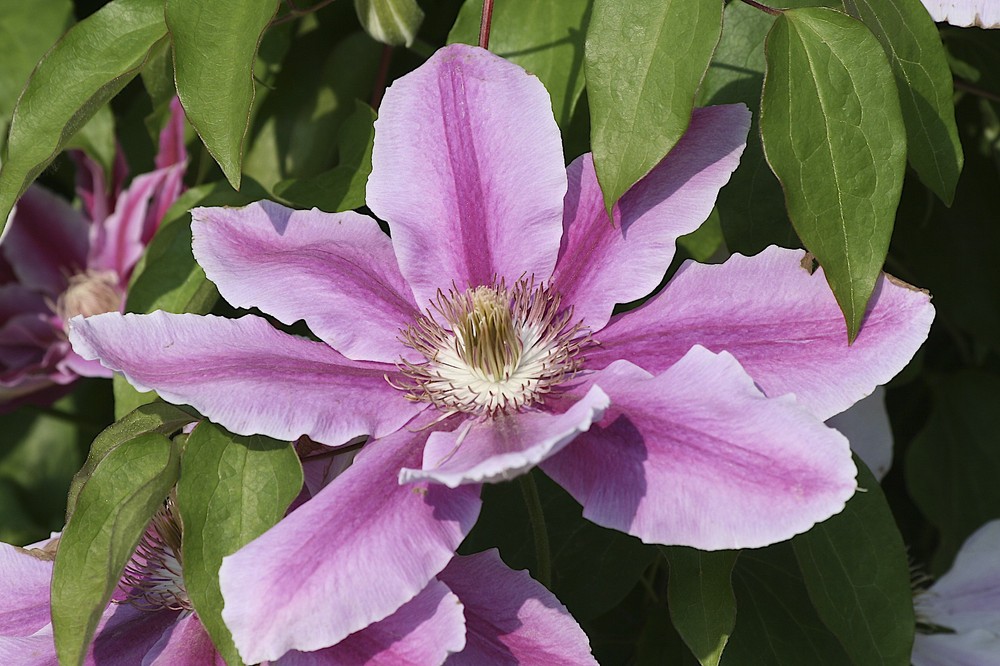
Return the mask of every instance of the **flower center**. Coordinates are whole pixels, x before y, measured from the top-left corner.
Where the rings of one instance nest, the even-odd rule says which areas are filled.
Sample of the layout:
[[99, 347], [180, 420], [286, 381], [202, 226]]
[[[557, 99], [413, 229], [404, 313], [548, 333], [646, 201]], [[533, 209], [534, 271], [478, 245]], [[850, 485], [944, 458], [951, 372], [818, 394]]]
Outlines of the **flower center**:
[[75, 316], [82, 315], [86, 317], [107, 312], [118, 311], [121, 305], [122, 299], [118, 276], [114, 271], [99, 271], [89, 270], [70, 277], [68, 287], [56, 300], [55, 311], [65, 325]]
[[402, 333], [403, 342], [426, 357], [424, 362], [401, 361], [400, 368], [408, 380], [395, 387], [405, 391], [410, 399], [431, 402], [443, 411], [491, 415], [514, 412], [539, 402], [556, 387], [575, 374], [582, 362], [581, 351], [590, 341], [589, 333], [582, 323], [571, 324], [572, 308], [560, 309], [560, 297], [549, 288], [535, 285], [533, 279], [521, 279], [510, 289], [503, 282], [445, 293], [440, 291], [431, 305], [437, 316], [430, 310]]
[[127, 597], [117, 603], [128, 603], [141, 610], [156, 611], [164, 609], [175, 610], [193, 610], [184, 583], [181, 560], [181, 530], [172, 496], [153, 517], [136, 550], [126, 567], [118, 585]]

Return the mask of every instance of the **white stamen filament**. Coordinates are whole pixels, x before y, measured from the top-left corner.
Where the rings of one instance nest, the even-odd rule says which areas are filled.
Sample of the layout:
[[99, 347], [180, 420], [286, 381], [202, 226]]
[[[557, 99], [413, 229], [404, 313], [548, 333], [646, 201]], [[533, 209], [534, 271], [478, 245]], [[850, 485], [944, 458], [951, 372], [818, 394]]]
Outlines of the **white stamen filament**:
[[510, 289], [501, 282], [460, 291], [452, 288], [447, 295], [440, 290], [431, 307], [443, 321], [439, 322], [430, 310], [401, 334], [403, 341], [426, 357], [424, 362], [401, 361], [400, 367], [408, 381], [396, 387], [407, 392], [409, 399], [431, 402], [444, 411], [492, 415], [513, 412], [542, 401], [553, 389], [575, 373], [582, 362], [580, 352], [590, 341], [589, 332], [579, 323], [571, 326], [572, 308], [561, 310], [559, 296], [547, 287], [536, 287], [533, 280], [521, 279]]
[[181, 529], [175, 513], [174, 501], [171, 496], [152, 519], [132, 558], [127, 565], [118, 586], [126, 594], [126, 598], [118, 603], [128, 603], [143, 611], [174, 610], [193, 610], [185, 587], [181, 559]]

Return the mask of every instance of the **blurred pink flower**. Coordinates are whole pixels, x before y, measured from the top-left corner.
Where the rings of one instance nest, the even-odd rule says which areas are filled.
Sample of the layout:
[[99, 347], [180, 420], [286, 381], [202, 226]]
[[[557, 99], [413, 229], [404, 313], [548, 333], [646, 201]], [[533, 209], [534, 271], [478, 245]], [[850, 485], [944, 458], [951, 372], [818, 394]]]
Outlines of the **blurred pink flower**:
[[182, 112], [175, 98], [169, 122], [161, 133], [155, 171], [135, 177], [126, 191], [121, 188], [128, 171], [120, 152], [109, 185], [102, 168], [83, 154], [74, 154], [78, 166], [77, 191], [83, 204], [83, 214], [40, 185], [32, 185], [18, 202], [0, 246], [0, 411], [9, 410], [25, 402], [49, 402], [63, 393], [79, 376], [110, 377], [111, 373], [95, 362], [86, 361], [73, 352], [67, 337], [67, 322], [74, 316], [122, 310], [130, 273], [167, 212], [183, 189], [182, 179], [186, 164]]

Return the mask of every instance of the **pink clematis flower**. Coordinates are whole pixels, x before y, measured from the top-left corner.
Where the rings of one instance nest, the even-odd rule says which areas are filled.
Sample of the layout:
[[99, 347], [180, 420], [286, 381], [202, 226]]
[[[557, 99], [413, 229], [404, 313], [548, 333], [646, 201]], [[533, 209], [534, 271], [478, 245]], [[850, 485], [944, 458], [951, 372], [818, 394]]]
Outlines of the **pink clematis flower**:
[[912, 662], [914, 666], [994, 666], [1000, 663], [1000, 527], [1000, 519], [983, 525], [963, 544], [950, 570], [926, 590], [917, 594], [915, 601], [918, 623], [918, 630], [913, 647]]
[[963, 27], [977, 26], [983, 28], [995, 28], [1000, 27], [1000, 4], [995, 0], [922, 0], [935, 22], [946, 22], [952, 25]]
[[[552, 664], [558, 666], [596, 666], [586, 635], [558, 600], [524, 571], [513, 571], [504, 565], [495, 549], [469, 556], [457, 556], [413, 598], [388, 617], [359, 630], [333, 646], [313, 652], [288, 652], [271, 664], [275, 666], [393, 666], [406, 663], [416, 666], [499, 664]], [[225, 664], [198, 618], [187, 595], [180, 558], [181, 527], [169, 501], [152, 522], [129, 565], [110, 604], [102, 618], [84, 663], [88, 666], [145, 664], [151, 666], [200, 666]], [[52, 539], [26, 551], [0, 542], [0, 663], [24, 666], [57, 666], [49, 609], [52, 560], [59, 539]], [[305, 462], [308, 476], [315, 477], [316, 463]], [[335, 482], [336, 472], [320, 482], [319, 486]]]
[[193, 225], [195, 256], [230, 304], [256, 307], [287, 324], [303, 318], [321, 343], [281, 333], [260, 317], [232, 319], [159, 313], [76, 318], [70, 326], [74, 349], [170, 401], [189, 404], [233, 431], [291, 439], [303, 435], [333, 447], [359, 436], [371, 437], [355, 464], [311, 502], [223, 563], [224, 617], [247, 661], [275, 658], [290, 649], [317, 650], [392, 612], [418, 592], [446, 563], [479, 514], [478, 484], [514, 477], [538, 465], [583, 504], [586, 518], [652, 542], [715, 549], [761, 546], [791, 537], [842, 509], [856, 485], [847, 439], [822, 423], [885, 383], [907, 363], [926, 336], [934, 313], [927, 294], [884, 277], [879, 280], [862, 333], [853, 346], [821, 272], [806, 269], [804, 252], [771, 248], [755, 257], [735, 256], [721, 266], [686, 263], [666, 288], [639, 309], [612, 316], [614, 305], [639, 299], [657, 288], [672, 259], [676, 238], [699, 227], [744, 149], [750, 114], [743, 105], [699, 109], [675, 150], [622, 198], [609, 222], [589, 154], [566, 166], [547, 93], [535, 76], [481, 49], [452, 44], [390, 87], [379, 110], [367, 204], [391, 229], [391, 240], [365, 215], [291, 210], [265, 201], [240, 209], [197, 209]]
[[123, 309], [125, 292], [132, 270], [166, 212], [180, 194], [186, 158], [183, 136], [183, 114], [175, 99], [170, 121], [161, 133], [155, 171], [136, 176], [126, 191], [121, 190], [127, 167], [119, 154], [110, 188], [106, 186], [102, 168], [87, 157], [77, 155], [79, 195], [84, 205], [84, 215], [41, 186], [34, 185], [21, 197], [0, 245], [0, 409], [11, 409], [25, 402], [49, 402], [64, 392], [79, 377], [110, 377], [112, 373], [97, 363], [84, 360], [72, 350], [67, 337], [67, 324], [72, 317]]

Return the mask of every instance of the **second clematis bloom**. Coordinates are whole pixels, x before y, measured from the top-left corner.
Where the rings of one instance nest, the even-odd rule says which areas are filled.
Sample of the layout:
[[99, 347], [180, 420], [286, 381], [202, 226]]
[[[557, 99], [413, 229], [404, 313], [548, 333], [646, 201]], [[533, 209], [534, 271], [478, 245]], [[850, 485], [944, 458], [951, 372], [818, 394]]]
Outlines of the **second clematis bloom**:
[[363, 214], [294, 211], [266, 201], [240, 209], [194, 210], [194, 254], [226, 299], [237, 307], [256, 307], [288, 325], [302, 318], [320, 342], [284, 334], [259, 317], [107, 314], [71, 322], [74, 349], [170, 401], [189, 404], [239, 434], [261, 433], [287, 440], [306, 435], [331, 447], [369, 436], [354, 465], [310, 502], [222, 564], [223, 616], [248, 662], [327, 645], [406, 604], [447, 562], [478, 515], [478, 484], [511, 478], [538, 465], [581, 503], [588, 519], [652, 542], [718, 549], [762, 546], [788, 538], [840, 511], [855, 489], [855, 471], [846, 438], [822, 423], [899, 373], [926, 337], [934, 313], [927, 294], [887, 277], [880, 278], [858, 341], [849, 347], [843, 318], [822, 276], [803, 252], [776, 248], [714, 266], [686, 262], [666, 288], [636, 310], [612, 316], [615, 304], [636, 301], [656, 289], [672, 260], [676, 238], [695, 230], [708, 215], [743, 151], [750, 114], [741, 104], [696, 110], [687, 133], [666, 158], [622, 198], [609, 221], [589, 154], [566, 167], [548, 96], [537, 78], [484, 50], [453, 44], [390, 87], [379, 110], [366, 203], [391, 228], [391, 238]]
[[84, 155], [77, 155], [77, 192], [84, 206], [81, 213], [55, 194], [35, 184], [21, 197], [0, 246], [0, 410], [9, 410], [27, 401], [48, 403], [59, 396], [79, 377], [111, 377], [111, 372], [96, 362], [84, 360], [71, 349], [66, 332], [69, 320], [78, 315], [86, 316], [123, 309], [131, 272], [170, 207], [182, 191], [187, 158], [184, 143], [184, 116], [178, 101], [173, 100], [170, 119], [160, 135], [155, 171], [137, 175], [123, 192], [122, 183], [128, 171], [120, 154], [109, 184], [101, 167]]

